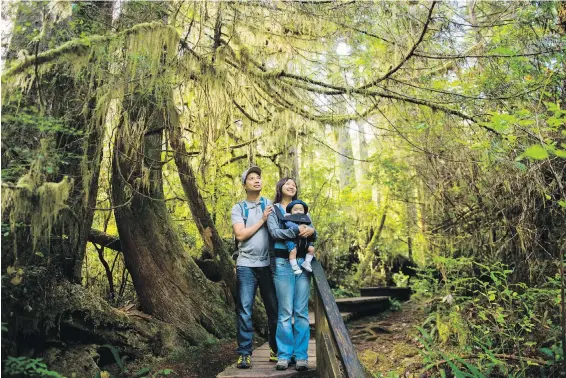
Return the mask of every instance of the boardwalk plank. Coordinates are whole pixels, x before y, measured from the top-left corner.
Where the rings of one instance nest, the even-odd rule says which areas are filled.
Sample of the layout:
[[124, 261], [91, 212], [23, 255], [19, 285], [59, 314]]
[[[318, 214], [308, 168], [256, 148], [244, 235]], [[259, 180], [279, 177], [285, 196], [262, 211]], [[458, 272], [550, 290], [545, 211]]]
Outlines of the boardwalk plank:
[[317, 376], [316, 367], [316, 349], [315, 340], [312, 338], [309, 342], [308, 355], [309, 353], [309, 370], [300, 372], [296, 371], [292, 365], [288, 370], [280, 371], [275, 370], [276, 362], [268, 362], [269, 354], [269, 347], [267, 343], [254, 350], [252, 357], [252, 369], [237, 369], [235, 364], [230, 366], [216, 377], [219, 378], [259, 378], [266, 377], [289, 378], [302, 378], [315, 377]]

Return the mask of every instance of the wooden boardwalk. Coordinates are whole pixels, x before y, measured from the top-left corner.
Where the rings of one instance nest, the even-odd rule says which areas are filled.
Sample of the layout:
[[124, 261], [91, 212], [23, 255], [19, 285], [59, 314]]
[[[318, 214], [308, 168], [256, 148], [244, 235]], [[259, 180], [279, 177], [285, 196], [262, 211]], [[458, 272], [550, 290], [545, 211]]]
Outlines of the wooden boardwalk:
[[390, 296], [377, 294], [388, 294], [404, 299], [410, 297], [411, 288], [368, 288], [362, 297], [335, 299], [322, 268], [318, 261], [313, 261], [313, 269], [315, 296], [314, 312], [309, 313], [309, 321], [314, 338], [309, 341], [308, 353], [309, 357], [309, 370], [298, 372], [291, 365], [287, 370], [281, 371], [275, 370], [276, 362], [269, 362], [270, 351], [267, 342], [252, 352], [252, 369], [237, 369], [236, 362], [217, 375], [217, 378], [251, 378], [268, 377], [291, 378], [297, 377], [302, 378], [314, 377], [335, 378], [365, 378], [373, 376], [360, 362], [344, 323], [357, 316], [372, 315], [387, 309], [390, 304]]
[[308, 351], [309, 359], [309, 370], [299, 372], [295, 370], [294, 365], [289, 367], [289, 369], [282, 371], [275, 370], [276, 362], [269, 362], [269, 355], [270, 353], [268, 344], [266, 343], [253, 351], [252, 360], [252, 368], [248, 369], [237, 369], [235, 364], [230, 366], [216, 377], [219, 378], [240, 378], [273, 377], [284, 378], [299, 377], [304, 378], [317, 376], [316, 367], [316, 350], [315, 339], [310, 339]]

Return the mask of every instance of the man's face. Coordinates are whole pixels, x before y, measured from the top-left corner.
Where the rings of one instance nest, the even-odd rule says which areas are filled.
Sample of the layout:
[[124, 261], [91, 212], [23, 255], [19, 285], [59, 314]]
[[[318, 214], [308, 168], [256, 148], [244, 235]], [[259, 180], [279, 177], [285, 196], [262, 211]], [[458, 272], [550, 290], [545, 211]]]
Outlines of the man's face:
[[260, 175], [254, 172], [252, 172], [246, 177], [245, 188], [246, 191], [253, 191], [258, 192], [262, 190], [262, 179]]
[[303, 205], [299, 204], [295, 204], [292, 208], [291, 210], [291, 214], [304, 214], [304, 209]]

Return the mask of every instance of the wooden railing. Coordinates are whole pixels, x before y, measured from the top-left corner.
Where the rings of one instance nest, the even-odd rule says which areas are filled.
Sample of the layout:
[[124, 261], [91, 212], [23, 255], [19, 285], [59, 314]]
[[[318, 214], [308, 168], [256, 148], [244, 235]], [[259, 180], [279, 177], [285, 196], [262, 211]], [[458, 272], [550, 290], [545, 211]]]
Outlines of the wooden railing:
[[330, 289], [326, 276], [322, 267], [318, 261], [313, 261], [312, 264], [314, 280], [315, 304], [314, 308], [315, 318], [316, 356], [318, 377], [323, 378], [366, 378], [368, 374], [360, 362], [353, 346], [341, 315], [338, 308], [333, 294]]

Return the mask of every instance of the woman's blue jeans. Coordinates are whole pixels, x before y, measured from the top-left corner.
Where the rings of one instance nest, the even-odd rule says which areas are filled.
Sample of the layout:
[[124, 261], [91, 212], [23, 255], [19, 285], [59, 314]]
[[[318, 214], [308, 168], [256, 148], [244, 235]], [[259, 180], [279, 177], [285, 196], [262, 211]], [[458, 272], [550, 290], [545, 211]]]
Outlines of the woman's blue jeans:
[[253, 328], [252, 319], [252, 313], [256, 291], [259, 285], [261, 297], [264, 303], [268, 320], [268, 339], [271, 349], [277, 353], [277, 345], [275, 340], [275, 336], [277, 323], [277, 300], [273, 282], [272, 271], [270, 267], [254, 267], [236, 266], [238, 294], [237, 321], [238, 330], [237, 335], [238, 348], [237, 350], [240, 355], [252, 355], [252, 349]]
[[[278, 349], [278, 358], [288, 360], [293, 356], [298, 360], [308, 360], [308, 346], [310, 335], [310, 330], [308, 314], [308, 302], [310, 291], [310, 273], [303, 270], [303, 274], [295, 275], [288, 259], [276, 257], [275, 265], [274, 280], [278, 303], [278, 319], [276, 337]], [[297, 261], [299, 265], [305, 260], [301, 258]], [[294, 328], [292, 322], [294, 316]]]

